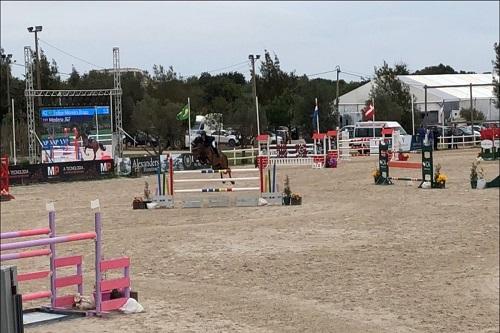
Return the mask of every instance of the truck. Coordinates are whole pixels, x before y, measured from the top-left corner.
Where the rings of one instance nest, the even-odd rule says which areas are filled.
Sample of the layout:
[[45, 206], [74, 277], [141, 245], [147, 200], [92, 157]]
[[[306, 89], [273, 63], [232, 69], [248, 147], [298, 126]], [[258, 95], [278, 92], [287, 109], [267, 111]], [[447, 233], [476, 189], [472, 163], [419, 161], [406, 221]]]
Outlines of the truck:
[[353, 130], [352, 128], [353, 137], [349, 136], [351, 149], [356, 150], [361, 154], [368, 154], [370, 151], [370, 140], [376, 138], [382, 138], [382, 128], [389, 128], [395, 131], [399, 131], [401, 137], [405, 139], [405, 143], [409, 139], [411, 143], [411, 136], [407, 139], [407, 133], [401, 125], [396, 121], [366, 121], [364, 122], [359, 122], [355, 123]]

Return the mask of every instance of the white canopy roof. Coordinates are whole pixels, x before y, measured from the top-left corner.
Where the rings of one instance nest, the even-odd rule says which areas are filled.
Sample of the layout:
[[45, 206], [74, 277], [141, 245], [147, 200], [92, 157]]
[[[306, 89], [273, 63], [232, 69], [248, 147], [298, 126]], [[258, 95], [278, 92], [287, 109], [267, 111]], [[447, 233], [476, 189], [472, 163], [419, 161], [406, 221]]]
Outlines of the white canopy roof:
[[[398, 79], [410, 86], [410, 92], [417, 97], [417, 101], [424, 102], [424, 86], [461, 85], [493, 83], [493, 74], [442, 74], [440, 75], [399, 75]], [[447, 100], [465, 100], [470, 98], [470, 87], [458, 87], [454, 88], [429, 88], [427, 91], [429, 102]], [[357, 88], [339, 97], [339, 104], [364, 104], [368, 97], [374, 81], [373, 80]], [[472, 94], [474, 99], [494, 99], [493, 86], [472, 87]]]
[[[398, 76], [398, 79], [413, 88], [419, 87], [423, 90], [425, 85], [430, 86], [457, 85], [482, 84], [488, 84], [492, 83], [493, 78], [492, 74], [442, 74], [440, 75], [404, 75]], [[447, 88], [429, 88], [427, 92], [441, 99], [449, 100], [454, 99], [470, 99], [470, 87], [451, 87]], [[473, 98], [484, 99], [494, 98], [493, 86], [481, 86], [479, 87], [472, 87], [472, 94]]]

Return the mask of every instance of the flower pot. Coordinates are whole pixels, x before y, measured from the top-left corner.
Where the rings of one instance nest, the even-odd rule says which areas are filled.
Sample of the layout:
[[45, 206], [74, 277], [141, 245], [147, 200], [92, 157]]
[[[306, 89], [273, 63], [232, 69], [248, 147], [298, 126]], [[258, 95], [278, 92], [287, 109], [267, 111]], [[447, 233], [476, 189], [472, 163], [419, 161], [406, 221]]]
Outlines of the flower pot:
[[470, 183], [471, 183], [471, 187], [472, 189], [476, 189], [477, 187], [477, 180], [471, 180]]
[[445, 182], [441, 182], [443, 183], [436, 183], [438, 184], [438, 188], [444, 189], [445, 187]]
[[291, 197], [289, 196], [283, 196], [283, 204], [286, 205], [290, 205], [291, 199]]
[[298, 199], [292, 198], [291, 199], [291, 205], [301, 205], [302, 201], [302, 198], [296, 198]]

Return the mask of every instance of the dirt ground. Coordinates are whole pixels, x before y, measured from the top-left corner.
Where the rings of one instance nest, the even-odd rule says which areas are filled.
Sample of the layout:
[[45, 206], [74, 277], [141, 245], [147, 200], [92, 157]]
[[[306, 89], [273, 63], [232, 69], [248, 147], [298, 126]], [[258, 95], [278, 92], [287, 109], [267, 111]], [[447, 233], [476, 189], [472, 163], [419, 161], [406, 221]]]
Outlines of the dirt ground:
[[[338, 169], [282, 168], [278, 170], [280, 180], [289, 174], [292, 189], [303, 195], [303, 206], [152, 210], [131, 210], [133, 196], [141, 196], [145, 178], [154, 184], [154, 177], [40, 185], [12, 188], [16, 199], [1, 205], [2, 231], [42, 227], [47, 225], [46, 200], [55, 200], [58, 233], [93, 231], [93, 214], [89, 208], [89, 200], [100, 198], [104, 227], [104, 255], [109, 258], [125, 255], [130, 256], [133, 289], [139, 292], [139, 302], [146, 308], [144, 313], [129, 315], [113, 314], [105, 318], [84, 318], [28, 328], [26, 332], [395, 332], [499, 332], [499, 189], [470, 190], [469, 168], [478, 150], [463, 150], [450, 152], [435, 152], [435, 163], [441, 163], [443, 172], [449, 177], [445, 190], [422, 190], [414, 183], [399, 182], [392, 186], [374, 186], [371, 173], [376, 164], [376, 157], [363, 157], [340, 163]], [[93, 246], [90, 241], [58, 245], [58, 255], [85, 253], [86, 294], [90, 294], [93, 284]], [[499, 174], [499, 161], [482, 163], [488, 180]], [[48, 260], [37, 258], [23, 263], [19, 269], [48, 267]], [[407, 175], [419, 178], [418, 170], [390, 171], [395, 176]], [[412, 155], [411, 160], [419, 160], [419, 155]]]

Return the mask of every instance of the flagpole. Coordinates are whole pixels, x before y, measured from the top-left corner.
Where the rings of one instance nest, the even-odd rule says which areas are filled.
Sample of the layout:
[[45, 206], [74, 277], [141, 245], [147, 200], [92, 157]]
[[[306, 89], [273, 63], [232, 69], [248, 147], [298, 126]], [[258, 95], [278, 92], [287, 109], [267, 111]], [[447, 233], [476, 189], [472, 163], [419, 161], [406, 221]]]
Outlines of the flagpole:
[[188, 127], [189, 145], [190, 153], [192, 153], [191, 138], [191, 132], [190, 115], [190, 99], [188, 96]]
[[257, 134], [260, 135], [260, 124], [259, 113], [258, 102], [258, 98], [257, 96], [255, 97], [256, 111], [257, 128]]
[[318, 100], [319, 99], [315, 98], [315, 105], [318, 110], [317, 111], [317, 131], [318, 135], [320, 133], [319, 128], [319, 115]]
[[374, 125], [375, 119], [375, 111], [374, 102], [374, 98], [372, 98], [372, 102], [373, 114], [372, 118], [373, 136], [375, 139], [375, 123]]
[[411, 98], [411, 104], [412, 120], [412, 135], [415, 135], [415, 126], [414, 109], [414, 96], [412, 93]]

